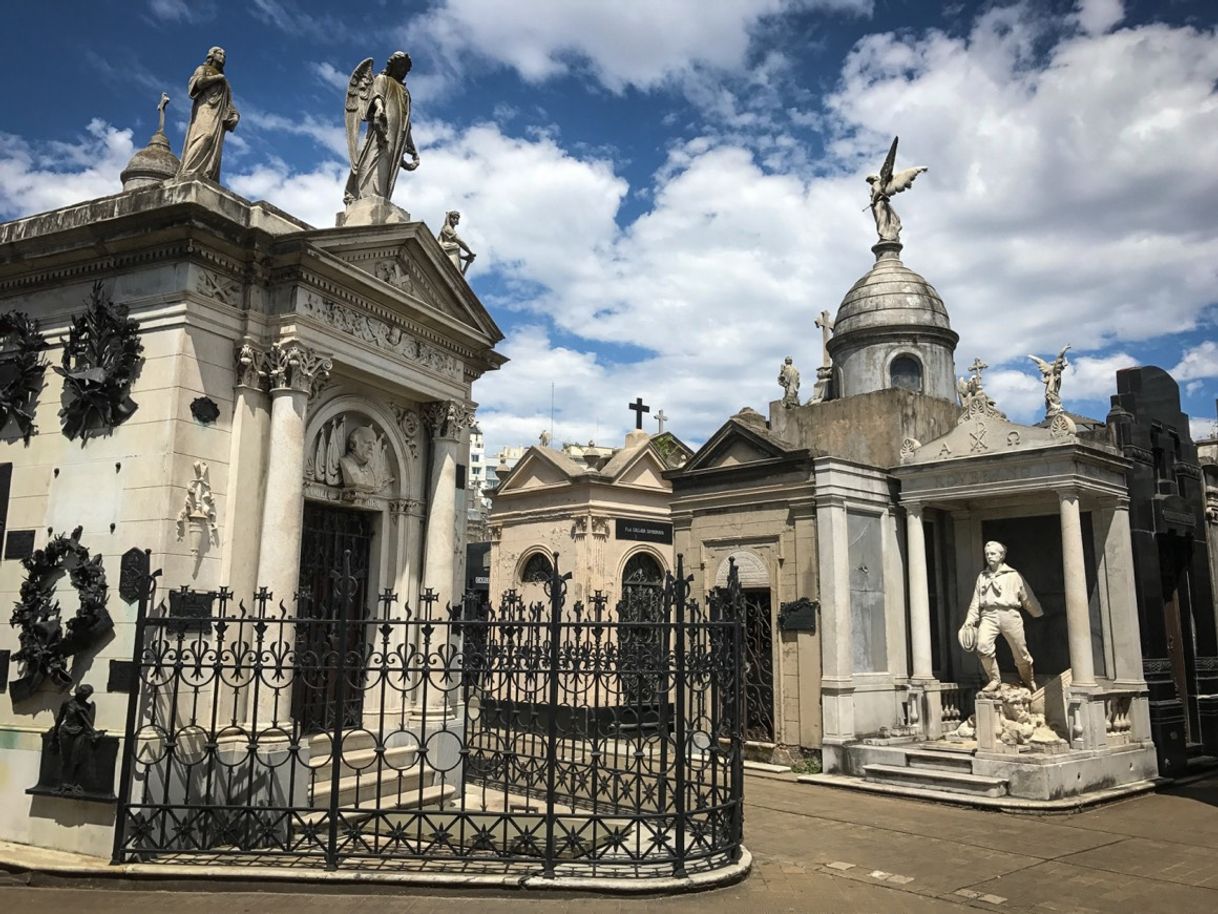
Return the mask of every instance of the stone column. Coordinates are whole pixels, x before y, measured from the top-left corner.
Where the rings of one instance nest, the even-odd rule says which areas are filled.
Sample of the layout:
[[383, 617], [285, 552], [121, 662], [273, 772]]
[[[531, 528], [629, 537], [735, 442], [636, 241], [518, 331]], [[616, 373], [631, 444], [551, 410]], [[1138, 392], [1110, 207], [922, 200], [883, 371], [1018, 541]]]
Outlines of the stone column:
[[906, 504], [907, 542], [907, 553], [909, 592], [910, 637], [913, 663], [912, 678], [922, 680], [933, 679], [932, 660], [932, 640], [925, 539], [921, 503]]
[[[271, 593], [268, 609], [282, 602], [288, 609], [288, 619], [296, 612], [294, 599], [299, 583], [299, 562], [303, 521], [303, 481], [305, 461], [305, 414], [310, 395], [324, 383], [333, 364], [298, 342], [276, 343], [268, 354], [264, 374], [270, 385], [271, 401], [270, 439], [263, 506], [257, 581]], [[261, 694], [258, 703], [259, 725], [288, 721], [290, 714], [290, 690], [280, 690], [279, 694]], [[267, 638], [293, 643], [294, 635], [291, 625], [273, 625], [267, 632]]]
[[817, 499], [817, 535], [820, 582], [819, 594], [822, 616], [821, 638], [822, 652], [822, 697], [824, 720], [823, 752], [826, 772], [840, 770], [846, 758], [842, 744], [854, 738], [853, 707], [853, 654], [847, 522], [847, 513], [844, 498], [825, 496]]
[[459, 440], [462, 432], [473, 420], [473, 409], [454, 401], [436, 401], [422, 406], [422, 417], [431, 434], [431, 467], [425, 528], [423, 571], [420, 583], [421, 591], [430, 588], [438, 595], [437, 606], [441, 607], [459, 597], [454, 591], [456, 532], [456, 470]]
[[1081, 516], [1078, 493], [1072, 490], [1062, 490], [1058, 492], [1062, 541], [1062, 551], [1069, 650], [1073, 686], [1091, 688], [1096, 685], [1091, 640], [1091, 631], [1086, 581]]

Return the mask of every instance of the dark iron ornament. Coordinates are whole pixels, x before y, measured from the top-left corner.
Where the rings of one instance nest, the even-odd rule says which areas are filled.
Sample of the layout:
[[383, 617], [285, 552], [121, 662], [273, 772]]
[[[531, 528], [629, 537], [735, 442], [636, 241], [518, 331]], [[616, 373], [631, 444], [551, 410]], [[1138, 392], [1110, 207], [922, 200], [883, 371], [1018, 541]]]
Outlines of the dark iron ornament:
[[63, 345], [62, 366], [54, 370], [64, 378], [63, 405], [59, 413], [64, 434], [72, 441], [79, 436], [84, 445], [90, 436], [109, 431], [121, 424], [135, 412], [137, 405], [130, 397], [130, 389], [143, 363], [143, 346], [139, 336], [139, 323], [128, 316], [128, 307], [115, 303], [104, 294], [102, 284], [99, 280], [91, 289], [87, 311], [75, 318]]
[[335, 555], [322, 584], [283, 601], [262, 587], [248, 605], [223, 587], [197, 630], [185, 630], [166, 608], [141, 600], [133, 645], [139, 680], [129, 702], [113, 860], [194, 863], [266, 859], [281, 865], [467, 872], [472, 865], [520, 875], [673, 876], [721, 867], [741, 858], [743, 788], [743, 597], [733, 565], [727, 589], [715, 591], [707, 604], [692, 598], [682, 562], [657, 587], [651, 576], [613, 611], [598, 591], [587, 604], [566, 602], [569, 579], [553, 556], [543, 601], [527, 604], [511, 590], [495, 608], [471, 597], [442, 608], [429, 588], [410, 607], [390, 591], [368, 598], [354, 547]]
[[38, 321], [21, 311], [0, 314], [0, 341], [7, 343], [15, 341], [16, 349], [12, 356], [0, 362], [0, 431], [12, 420], [17, 424], [24, 441], [27, 445], [35, 430], [34, 420], [35, 402], [44, 385], [43, 379], [47, 364], [42, 355], [47, 346]]
[[113, 788], [118, 739], [95, 727], [96, 707], [91, 700], [93, 687], [83, 683], [62, 703], [53, 727], [44, 734], [38, 784], [26, 790], [27, 794], [44, 795], [105, 802], [115, 802]]
[[[101, 555], [93, 557], [79, 541], [83, 528], [77, 527], [70, 537], [62, 534], [53, 537], [47, 545], [21, 562], [26, 572], [10, 622], [18, 631], [20, 649], [12, 657], [24, 664], [24, 675], [11, 683], [13, 702], [19, 702], [31, 696], [46, 679], [59, 689], [66, 691], [72, 682], [67, 666], [67, 658], [94, 645], [114, 627], [106, 606], [108, 590]], [[56, 582], [66, 573], [79, 598], [79, 609], [63, 626], [59, 602], [54, 599]]]
[[190, 408], [193, 417], [198, 421], [204, 424], [210, 424], [216, 421], [220, 414], [220, 410], [217, 404], [208, 397], [204, 396], [191, 401]]

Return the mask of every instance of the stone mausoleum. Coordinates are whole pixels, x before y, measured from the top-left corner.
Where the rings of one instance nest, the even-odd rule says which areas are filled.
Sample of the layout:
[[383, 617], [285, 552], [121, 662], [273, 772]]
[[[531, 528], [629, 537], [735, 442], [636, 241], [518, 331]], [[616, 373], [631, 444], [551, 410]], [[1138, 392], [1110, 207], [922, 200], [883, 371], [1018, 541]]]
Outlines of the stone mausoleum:
[[450, 256], [424, 224], [410, 220], [318, 230], [263, 202], [246, 201], [208, 178], [156, 173], [157, 138], [122, 193], [0, 225], [0, 313], [5, 314], [6, 382], [32, 371], [29, 393], [9, 401], [0, 449], [0, 526], [5, 530], [0, 599], [10, 606], [29, 597], [24, 559], [49, 546], [58, 557], [34, 582], [49, 586], [65, 570], [54, 596], [62, 608], [0, 626], [0, 665], [9, 694], [0, 707], [0, 801], [9, 812], [0, 827], [4, 839], [108, 856], [115, 805], [26, 792], [40, 781], [41, 742], [73, 682], [93, 685], [96, 729], [122, 734], [131, 681], [132, 631], [138, 591], [121, 585], [120, 558], [130, 550], [148, 550], [165, 583], [204, 592], [226, 587], [246, 601], [262, 586], [292, 611], [297, 591], [323, 603], [347, 554], [360, 581], [359, 610], [385, 588], [415, 606], [422, 588], [433, 588], [441, 606], [462, 592], [466, 508], [463, 487], [474, 380], [505, 361], [492, 348], [503, 337]]

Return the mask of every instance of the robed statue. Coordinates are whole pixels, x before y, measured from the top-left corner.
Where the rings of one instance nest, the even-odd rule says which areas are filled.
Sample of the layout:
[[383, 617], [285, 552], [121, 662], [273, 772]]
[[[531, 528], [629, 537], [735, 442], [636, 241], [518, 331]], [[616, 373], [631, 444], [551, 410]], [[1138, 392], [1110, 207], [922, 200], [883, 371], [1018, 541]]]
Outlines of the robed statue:
[[186, 134], [178, 172], [181, 177], [199, 177], [219, 181], [223, 143], [226, 133], [235, 129], [239, 120], [239, 112], [233, 103], [231, 87], [224, 73], [226, 54], [222, 47], [211, 47], [203, 64], [193, 72], [188, 85], [188, 92], [193, 102], [190, 122]]
[[[400, 168], [412, 171], [419, 166], [419, 156], [411, 136], [411, 97], [404, 80], [413, 65], [409, 54], [397, 50], [389, 59], [383, 71], [374, 76], [372, 58], [365, 59], [357, 66], [349, 80], [345, 109], [345, 125], [351, 168], [344, 195], [344, 204], [368, 197], [391, 199]], [[368, 124], [361, 144], [360, 131], [364, 121]]]
[[1061, 349], [1057, 357], [1051, 363], [1031, 354], [1028, 357], [1035, 362], [1040, 371], [1045, 388], [1046, 418], [1051, 418], [1063, 412], [1063, 403], [1061, 397], [1062, 376], [1069, 363], [1066, 357], [1066, 352], [1072, 347], [1068, 345]]
[[901, 221], [891, 205], [890, 200], [892, 196], [909, 188], [918, 175], [928, 170], [926, 166], [917, 166], [894, 173], [893, 169], [899, 138], [895, 137], [879, 174], [868, 175], [866, 179], [870, 186], [871, 208], [875, 221], [877, 233], [881, 242], [900, 242]]

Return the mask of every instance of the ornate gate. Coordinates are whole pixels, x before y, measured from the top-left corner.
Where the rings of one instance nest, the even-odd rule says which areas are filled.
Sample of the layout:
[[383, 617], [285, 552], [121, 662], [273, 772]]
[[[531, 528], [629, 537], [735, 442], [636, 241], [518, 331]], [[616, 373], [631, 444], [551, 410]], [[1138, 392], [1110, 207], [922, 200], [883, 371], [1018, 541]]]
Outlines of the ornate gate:
[[770, 590], [747, 590], [744, 595], [744, 682], [745, 692], [743, 734], [746, 741], [773, 742], [775, 738], [774, 713], [774, 680], [773, 647]]
[[[260, 593], [247, 605], [225, 589], [214, 594], [211, 614], [184, 620], [143, 599], [134, 636], [140, 686], [129, 702], [113, 860], [210, 864], [241, 860], [285, 866], [365, 867], [555, 875], [623, 876], [676, 875], [719, 867], [739, 858], [742, 827], [743, 600], [735, 576], [705, 606], [691, 600], [680, 560], [662, 588], [658, 615], [623, 623], [606, 612], [603, 599], [566, 606], [567, 576], [554, 569], [545, 588], [549, 602], [525, 605], [511, 592], [497, 609], [468, 603], [441, 609], [427, 590], [420, 606], [406, 607], [385, 591], [366, 620], [353, 611], [361, 588], [350, 557], [326, 594], [324, 611], [290, 613]], [[359, 720], [332, 714], [323, 732], [311, 732], [289, 699], [300, 690], [330, 689], [335, 708], [359, 698]], [[625, 643], [644, 626], [663, 651], [622, 651], [624, 624], [631, 625]], [[655, 684], [642, 695], [622, 687], [623, 677]], [[657, 704], [664, 709], [649, 728], [638, 725]]]

